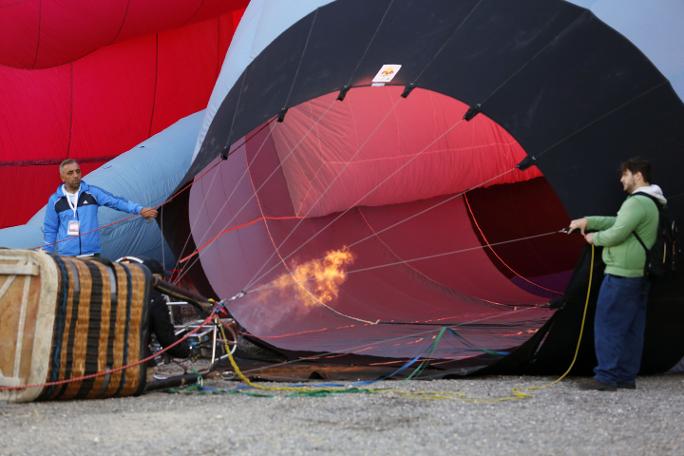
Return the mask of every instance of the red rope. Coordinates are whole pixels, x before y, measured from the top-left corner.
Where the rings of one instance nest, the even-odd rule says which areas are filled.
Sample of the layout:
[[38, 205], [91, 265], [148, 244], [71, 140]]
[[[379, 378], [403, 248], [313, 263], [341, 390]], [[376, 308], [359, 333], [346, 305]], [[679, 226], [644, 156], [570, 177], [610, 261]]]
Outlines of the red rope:
[[214, 310], [198, 327], [187, 333], [181, 338], [159, 351], [145, 358], [121, 367], [106, 370], [73, 378], [37, 384], [28, 384], [16, 386], [0, 386], [0, 391], [12, 391], [23, 390], [29, 388], [42, 388], [61, 385], [90, 379], [119, 372], [148, 362], [159, 356], [169, 350], [175, 347], [188, 338], [196, 333], [210, 322], [216, 314]]
[[[195, 182], [206, 176], [210, 170], [214, 168], [219, 163], [218, 161], [211, 166], [208, 166], [203, 172], [199, 173], [197, 177], [191, 181], [187, 183], [177, 191], [161, 203], [153, 207], [157, 209], [173, 200], [190, 187]], [[98, 227], [92, 230], [86, 232], [80, 233], [78, 237], [85, 236], [115, 225], [126, 223], [138, 218], [138, 215], [132, 215], [123, 218]], [[37, 250], [49, 245], [54, 246], [58, 244], [73, 239], [70, 237], [60, 239], [48, 244], [43, 244], [39, 246], [30, 247], [31, 250]]]
[[[92, 230], [83, 233], [79, 233], [78, 237], [88, 235], [96, 232], [108, 227], [116, 225], [120, 223], [126, 223], [133, 220], [135, 218], [137, 218], [137, 215], [131, 215], [131, 216], [100, 226]], [[46, 246], [55, 246], [60, 243], [67, 241], [74, 237], [68, 237], [49, 243], [43, 244], [39, 246], [34, 246], [29, 249], [34, 250], [40, 249]]]
[[[206, 167], [202, 170], [192, 179], [171, 195], [165, 200], [159, 204], [153, 207], [158, 209], [174, 200], [181, 194], [188, 189], [195, 183], [199, 181], [208, 175], [210, 171], [211, 171], [224, 160], [217, 160], [211, 165]], [[138, 216], [136, 215], [132, 215], [101, 226], [93, 230], [79, 234], [79, 237], [85, 235], [94, 233], [105, 228], [119, 224], [130, 222]], [[257, 129], [245, 136], [244, 140], [239, 147], [241, 147], [249, 141], [273, 121], [272, 118]], [[50, 245], [54, 246], [72, 238], [65, 238], [49, 244], [44, 244], [32, 247], [30, 249], [35, 250]], [[79, 161], [92, 161], [107, 157], [97, 157], [93, 159], [79, 159]], [[108, 157], [112, 159], [116, 157]]]
[[183, 263], [192, 258], [204, 250], [221, 237], [226, 234], [255, 224], [259, 222], [266, 221], [301, 219], [303, 217], [295, 216], [267, 216], [263, 215], [247, 222], [231, 227], [225, 229], [221, 231], [188, 255], [180, 259], [178, 263]]

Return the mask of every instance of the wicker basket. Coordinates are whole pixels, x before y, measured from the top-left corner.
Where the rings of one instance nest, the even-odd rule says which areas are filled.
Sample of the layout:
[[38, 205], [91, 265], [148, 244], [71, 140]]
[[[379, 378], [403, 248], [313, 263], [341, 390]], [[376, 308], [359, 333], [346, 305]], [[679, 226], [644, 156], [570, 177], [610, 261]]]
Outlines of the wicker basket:
[[[146, 352], [147, 328], [147, 298], [151, 281], [149, 271], [142, 265], [109, 263], [97, 260], [50, 256], [41, 252], [13, 250], [0, 250], [0, 386], [41, 385], [75, 378], [127, 365], [143, 358]], [[53, 386], [39, 386], [13, 391], [0, 392], [0, 398], [18, 402], [41, 400], [127, 396], [141, 393], [145, 385], [145, 366], [141, 365], [90, 379], [75, 381]]]

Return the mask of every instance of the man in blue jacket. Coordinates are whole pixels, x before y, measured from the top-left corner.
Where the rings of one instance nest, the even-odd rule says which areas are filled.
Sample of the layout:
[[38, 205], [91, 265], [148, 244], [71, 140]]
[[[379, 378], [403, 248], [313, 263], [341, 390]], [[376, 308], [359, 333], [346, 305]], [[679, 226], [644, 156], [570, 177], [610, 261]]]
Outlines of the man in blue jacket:
[[145, 207], [122, 198], [113, 195], [98, 187], [89, 185], [81, 179], [81, 170], [79, 165], [74, 159], [66, 159], [60, 165], [60, 176], [63, 182], [49, 199], [46, 210], [43, 228], [45, 244], [43, 250], [57, 253], [64, 256], [71, 256], [99, 254], [101, 250], [98, 218], [97, 214], [99, 206], [104, 206], [132, 214], [139, 214], [148, 220], [157, 217], [157, 211], [153, 208]]

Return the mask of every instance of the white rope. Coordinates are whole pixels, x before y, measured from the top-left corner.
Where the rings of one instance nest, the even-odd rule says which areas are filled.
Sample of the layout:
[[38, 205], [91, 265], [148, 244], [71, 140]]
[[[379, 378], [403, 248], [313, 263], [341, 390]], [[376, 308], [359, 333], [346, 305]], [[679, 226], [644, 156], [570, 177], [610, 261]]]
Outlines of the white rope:
[[428, 207], [412, 215], [399, 220], [393, 224], [383, 228], [383, 229], [376, 231], [372, 234], [351, 243], [348, 247], [352, 248], [365, 241], [396, 227], [430, 211], [431, 210], [458, 198], [471, 191], [477, 189], [510, 173], [517, 168], [512, 168], [510, 169], [465, 190], [455, 194]]
[[[380, 127], [387, 119], [391, 115], [402, 98], [397, 98], [389, 110], [387, 110], [384, 116], [367, 137], [351, 156], [348, 163], [340, 169], [332, 180], [327, 185], [324, 190], [312, 204], [309, 209], [295, 225], [284, 238], [275, 248], [273, 252], [265, 261], [243, 288], [244, 289], [250, 287], [254, 282], [259, 280], [280, 265], [276, 264], [263, 274], [259, 275], [272, 259], [278, 254], [280, 249], [290, 238], [305, 219], [333, 186], [350, 165], [355, 157], [359, 154], [374, 135], [378, 132]], [[284, 258], [281, 257], [281, 261], [285, 266], [285, 262], [290, 256], [298, 251], [329, 225], [327, 225], [306, 241]], [[374, 189], [366, 193], [362, 199], [376, 189]], [[348, 208], [342, 215], [349, 210]]]
[[[560, 233], [556, 230], [548, 232], [498, 242], [480, 245], [456, 250], [447, 251], [425, 256], [415, 257], [408, 259], [355, 269], [346, 270], [347, 275], [375, 270], [422, 261], [470, 252], [487, 248], [535, 239]], [[278, 286], [266, 284], [261, 286], [252, 288], [247, 288], [244, 290], [248, 293], [278, 288]], [[293, 282], [303, 284], [316, 279], [308, 278], [307, 279]]]
[[[187, 247], [192, 236], [192, 232], [199, 220], [199, 216], [193, 223], [189, 220], [189, 231], [187, 237], [183, 246], [179, 252], [178, 257], [174, 267], [174, 270], [178, 268], [180, 264], [180, 260], [183, 256]], [[215, 179], [218, 174], [217, 170], [212, 168], [213, 175], [211, 181], [209, 185], [209, 191], [213, 187]], [[204, 198], [199, 208], [198, 207], [198, 212], [202, 209], [202, 205], [206, 204], [206, 198]], [[176, 283], [181, 280], [178, 278], [174, 281]], [[220, 160], [217, 158], [212, 161]], [[189, 216], [189, 207], [188, 209], [188, 218]], [[189, 204], [189, 197], [188, 199], [188, 206]], [[190, 189], [187, 190], [190, 192]]]
[[[278, 172], [294, 153], [309, 135], [327, 115], [333, 107], [335, 100], [333, 99], [328, 106], [318, 118], [310, 125], [296, 144], [290, 148], [290, 149], [279, 162], [279, 163], [252, 194], [234, 214], [233, 217], [221, 228], [224, 230], [233, 223], [238, 216], [247, 206], [250, 202], [256, 198], [259, 192], [270, 180]], [[199, 259], [199, 254], [179, 277], [177, 280], [180, 280], [187, 272]], [[245, 172], [249, 171], [249, 168], [245, 168]], [[261, 145], [265, 144], [265, 140]], [[235, 190], [231, 193], [232, 195]]]
[[351, 73], [347, 82], [347, 87], [351, 84], [354, 77], [360, 66], [374, 42], [380, 29], [382, 26], [387, 16], [389, 11], [393, 5], [395, 0], [390, 0], [380, 20], [363, 53], [357, 62], [356, 66]]
[[[458, 292], [449, 286], [438, 281], [428, 275], [424, 272], [410, 265], [410, 263], [406, 263], [407, 268], [438, 288], [448, 290], [450, 295], [454, 295], [464, 300], [476, 300], [487, 305], [510, 308], [509, 305], [483, 298], [479, 296], [469, 296], [460, 292]], [[394, 249], [384, 240], [377, 233], [364, 214], [359, 206], [358, 211], [359, 214], [366, 224], [373, 232], [376, 239], [394, 258], [401, 259], [400, 255], [396, 253]]]
[[435, 254], [412, 258], [407, 260], [403, 260], [370, 267], [356, 269], [347, 271], [347, 274], [351, 274], [368, 271], [414, 262], [427, 260], [457, 254], [465, 253], [490, 247], [503, 245], [544, 237], [555, 234], [558, 234], [558, 230], [550, 232], [523, 237], [511, 240], [504, 241], [462, 249], [449, 251]]
[[[232, 118], [228, 136], [228, 143], [225, 147], [231, 147], [231, 141], [237, 114], [239, 110], [241, 99], [244, 88], [251, 66], [248, 66], [242, 76], [237, 99]], [[178, 256], [178, 260], [175, 265], [174, 269], [178, 268], [180, 258], [182, 258], [185, 252], [185, 250], [192, 236], [192, 233], [195, 226], [199, 219], [199, 216], [195, 221], [195, 223], [190, 223], [190, 228], [185, 242]], [[218, 170], [214, 170], [214, 174], [210, 183], [209, 192], [213, 188], [214, 182], [218, 174]], [[203, 206], [207, 202], [205, 197], [197, 210], [200, 212]], [[219, 160], [218, 157], [211, 161]]]
[[[244, 373], [251, 373], [274, 368], [292, 365], [300, 362], [315, 361], [335, 355], [342, 356], [383, 343], [395, 342], [407, 339], [411, 339], [439, 332], [442, 326], [453, 327], [467, 327], [470, 325], [486, 321], [498, 316], [504, 316], [516, 313], [526, 312], [538, 308], [534, 307], [524, 307], [526, 308], [515, 309], [508, 312], [504, 312], [454, 324], [450, 324], [438, 325], [437, 328], [432, 328], [427, 330], [384, 339], [377, 341], [344, 347], [335, 352], [326, 352], [313, 356], [309, 356], [283, 362], [260, 367], [244, 371]], [[405, 361], [397, 360], [398, 365]], [[380, 322], [378, 324], [382, 325], [384, 323]]]
[[[352, 208], [356, 206], [385, 183], [409, 165], [434, 144], [459, 125], [464, 122], [463, 119], [459, 119], [442, 133], [436, 137], [411, 158], [404, 163], [384, 178], [353, 203], [345, 210], [340, 213], [324, 226], [306, 240], [281, 260], [284, 265], [286, 261], [338, 220], [349, 212]], [[248, 288], [256, 282], [260, 280], [274, 270], [279, 265], [275, 265], [267, 271], [257, 277], [263, 268], [263, 266], [247, 284], [244, 288]], [[329, 184], [316, 201], [311, 206], [305, 217], [325, 195], [340, 175], [346, 170], [346, 165]], [[267, 264], [278, 250], [290, 237], [303, 221], [303, 217], [292, 229], [286, 237], [279, 245], [274, 253], [269, 258], [265, 264]], [[389, 114], [392, 113], [397, 104], [395, 103], [371, 135], [375, 133], [380, 124], [384, 122]], [[360, 151], [358, 149], [354, 156]], [[361, 146], [365, 146], [366, 142]]]
[[[249, 171], [250, 167], [259, 155], [266, 143], [270, 138], [274, 129], [273, 123], [274, 117], [267, 122], [271, 125], [266, 137], [262, 142], [259, 148], [243, 171], [240, 177], [233, 187], [233, 189], [230, 194], [225, 200], [201, 238], [196, 244], [197, 249], [203, 243], [211, 231], [211, 229], [219, 218], [218, 214], [222, 213], [228, 203], [229, 203], [245, 177]], [[182, 266], [177, 276], [176, 283], [182, 279], [195, 265], [199, 259], [199, 255], [191, 262]], [[221, 229], [222, 230], [228, 227], [237, 217], [251, 199], [251, 197], [233, 216]], [[214, 171], [214, 179], [219, 174], [222, 163]], [[193, 228], [201, 218], [198, 216], [193, 225]], [[187, 242], [193, 231], [192, 226], [189, 235]], [[178, 262], [183, 257], [180, 254]], [[208, 199], [205, 196], [203, 203]], [[244, 145], [246, 147], [246, 141]]]

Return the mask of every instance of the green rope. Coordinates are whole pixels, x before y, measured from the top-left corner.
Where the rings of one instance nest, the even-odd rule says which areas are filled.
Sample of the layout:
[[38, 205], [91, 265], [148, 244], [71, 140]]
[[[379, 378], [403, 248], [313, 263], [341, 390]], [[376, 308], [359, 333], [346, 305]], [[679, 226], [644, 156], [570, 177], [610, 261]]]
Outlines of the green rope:
[[430, 361], [428, 358], [433, 354], [446, 331], [449, 328], [443, 325], [428, 350], [424, 356], [426, 358], [416, 368], [405, 380], [410, 380], [412, 379], [424, 371], [425, 368], [429, 365]]
[[[222, 388], [208, 387], [197, 384], [193, 384], [184, 386], [168, 388], [162, 391], [171, 394], [200, 395], [244, 395], [256, 397], [276, 397], [277, 395], [260, 392], [252, 389]], [[284, 396], [289, 397], [322, 397], [343, 394], [371, 394], [379, 392], [381, 390], [373, 390], [365, 388], [359, 388], [354, 387], [343, 389], [319, 389], [310, 391], [293, 392]]]

